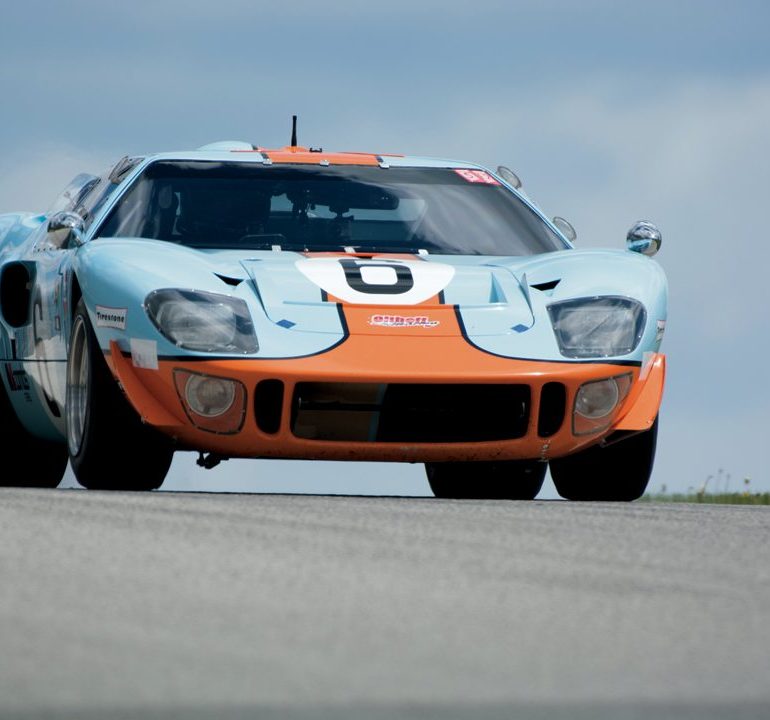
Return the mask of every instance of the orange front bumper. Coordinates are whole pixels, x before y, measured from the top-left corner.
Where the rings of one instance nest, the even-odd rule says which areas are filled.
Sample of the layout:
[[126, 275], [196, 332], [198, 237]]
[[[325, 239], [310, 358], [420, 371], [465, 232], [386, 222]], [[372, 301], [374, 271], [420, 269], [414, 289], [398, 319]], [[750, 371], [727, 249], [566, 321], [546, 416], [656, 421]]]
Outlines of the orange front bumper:
[[[309, 357], [293, 359], [236, 359], [218, 360], [160, 359], [158, 370], [139, 368], [113, 342], [108, 362], [134, 408], [148, 422], [179, 441], [186, 448], [236, 457], [287, 458], [413, 462], [530, 459], [546, 460], [563, 456], [601, 440], [616, 429], [647, 430], [657, 412], [663, 385], [664, 355], [653, 355], [644, 367], [599, 363], [551, 362], [507, 359], [482, 352], [460, 337], [446, 336], [426, 338], [420, 331], [407, 333], [396, 343], [387, 335], [353, 335], [333, 350]], [[398, 442], [315, 440], [296, 436], [292, 431], [291, 420], [295, 385], [301, 382], [435, 384], [528, 384], [531, 398], [526, 433], [514, 439], [473, 442]], [[246, 388], [246, 411], [242, 428], [234, 434], [219, 434], [200, 429], [190, 421], [173, 382], [175, 369], [240, 380]], [[577, 389], [586, 381], [632, 374], [632, 389], [613, 414], [611, 425], [597, 434], [576, 436], [572, 428], [572, 410]], [[284, 390], [277, 432], [260, 431], [255, 415], [254, 395], [258, 382], [265, 380], [281, 380]], [[549, 382], [563, 383], [566, 393], [564, 418], [558, 430], [545, 438], [538, 433], [542, 387]]]

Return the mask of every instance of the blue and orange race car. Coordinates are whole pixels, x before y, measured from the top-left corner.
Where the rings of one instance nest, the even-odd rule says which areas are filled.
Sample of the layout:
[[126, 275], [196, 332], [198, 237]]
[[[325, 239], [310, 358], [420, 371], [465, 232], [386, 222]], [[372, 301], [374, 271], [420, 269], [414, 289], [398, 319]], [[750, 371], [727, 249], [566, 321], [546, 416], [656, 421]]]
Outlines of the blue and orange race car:
[[175, 451], [197, 451], [206, 468], [231, 457], [363, 460], [424, 463], [432, 490], [439, 497], [533, 499], [539, 492], [548, 463], [559, 494], [569, 499], [632, 500], [644, 493], [653, 464], [666, 361], [659, 351], [666, 319], [666, 280], [652, 256], [660, 246], [660, 233], [651, 223], [639, 222], [629, 232], [627, 250], [577, 250], [570, 241], [568, 223], [548, 220], [522, 193], [514, 173], [451, 160], [358, 153], [330, 153], [295, 145], [272, 151], [242, 142], [222, 142], [193, 151], [125, 158], [101, 176], [78, 175], [46, 213], [0, 215], [0, 389], [1, 453], [24, 453], [24, 475], [1, 469], [0, 485], [57, 486], [69, 459], [79, 482], [87, 488], [147, 490], [161, 486]]

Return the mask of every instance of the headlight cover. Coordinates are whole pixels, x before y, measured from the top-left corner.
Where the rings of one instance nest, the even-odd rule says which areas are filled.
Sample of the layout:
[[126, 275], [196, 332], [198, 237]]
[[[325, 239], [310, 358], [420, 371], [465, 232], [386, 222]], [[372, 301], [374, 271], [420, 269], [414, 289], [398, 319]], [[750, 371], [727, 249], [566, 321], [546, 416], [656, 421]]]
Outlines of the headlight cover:
[[642, 304], [629, 298], [607, 296], [575, 299], [549, 305], [548, 310], [561, 354], [571, 358], [593, 358], [617, 356], [629, 354], [636, 348], [640, 341], [646, 324], [646, 312]]
[[612, 377], [590, 381], [581, 385], [575, 397], [572, 422], [573, 434], [579, 436], [597, 433], [609, 427], [621, 405], [628, 395], [631, 388], [633, 376], [630, 372]]
[[162, 289], [151, 292], [145, 300], [145, 309], [152, 322], [162, 334], [177, 346], [191, 350], [205, 352], [252, 354], [259, 349], [251, 317], [246, 304], [242, 299], [220, 294], [192, 290], [172, 289]]

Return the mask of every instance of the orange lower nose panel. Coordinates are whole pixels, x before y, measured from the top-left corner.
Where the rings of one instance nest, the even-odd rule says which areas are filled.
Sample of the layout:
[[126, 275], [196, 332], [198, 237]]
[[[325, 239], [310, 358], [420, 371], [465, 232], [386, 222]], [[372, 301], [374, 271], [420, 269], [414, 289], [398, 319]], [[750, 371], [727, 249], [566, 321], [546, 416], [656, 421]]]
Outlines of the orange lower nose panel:
[[[404, 327], [403, 342], [393, 343], [392, 328], [354, 336], [333, 350], [306, 358], [265, 360], [247, 359], [218, 360], [160, 359], [158, 370], [134, 367], [114, 344], [108, 361], [134, 407], [150, 423], [177, 439], [182, 447], [236, 457], [260, 457], [414, 462], [527, 459], [547, 459], [564, 455], [591, 444], [613, 430], [612, 426], [598, 437], [573, 436], [571, 417], [575, 394], [582, 383], [631, 372], [636, 382], [639, 368], [597, 363], [578, 364], [505, 359], [480, 352], [458, 336], [424, 336], [431, 330], [421, 327]], [[443, 385], [450, 394], [453, 386], [523, 386], [527, 391], [520, 400], [503, 399], [504, 393], [482, 393], [488, 410], [463, 389], [465, 401], [482, 422], [487, 412], [524, 422], [521, 436], [500, 439], [444, 442], [426, 432], [431, 441], [381, 441], [382, 433], [364, 441], [367, 413], [379, 413], [377, 388], [397, 384], [402, 397], [413, 384], [419, 397], [430, 397], [429, 385]], [[174, 385], [173, 372], [180, 368], [201, 374], [240, 380], [248, 391], [246, 417], [242, 430], [235, 435], [221, 435], [196, 428], [185, 415]], [[543, 435], [541, 400], [545, 384], [556, 383], [563, 385], [563, 417], [556, 429]], [[658, 394], [651, 391], [632, 393], [614, 415], [635, 423], [634, 403], [643, 401], [647, 415]], [[342, 440], [334, 440], [334, 431], [325, 432], [324, 439], [316, 439], [313, 424], [330, 417], [338, 418]], [[277, 404], [272, 421], [261, 424], [254, 397], [269, 397]], [[417, 433], [420, 422], [392, 413], [388, 437], [401, 437], [392, 419], [402, 417]], [[336, 384], [348, 387], [337, 397], [326, 397]], [[257, 393], [257, 387], [279, 389], [266, 395]], [[367, 309], [361, 308], [361, 316], [352, 322], [366, 322]], [[473, 418], [458, 417], [472, 429]], [[521, 403], [528, 404], [523, 417]], [[345, 400], [353, 396], [353, 407]]]

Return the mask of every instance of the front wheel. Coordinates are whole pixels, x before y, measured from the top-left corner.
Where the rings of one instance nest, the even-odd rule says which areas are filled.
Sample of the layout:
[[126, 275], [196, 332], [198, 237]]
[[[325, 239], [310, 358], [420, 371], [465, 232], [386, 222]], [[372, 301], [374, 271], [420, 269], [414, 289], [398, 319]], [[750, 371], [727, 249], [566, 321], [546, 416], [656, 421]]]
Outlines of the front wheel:
[[527, 461], [425, 463], [425, 468], [430, 487], [437, 498], [530, 500], [535, 498], [541, 489], [547, 467], [545, 462]]
[[66, 410], [67, 440], [72, 468], [80, 484], [89, 489], [150, 491], [161, 486], [173, 458], [173, 446], [171, 441], [153, 428], [143, 423], [121, 392], [107, 366], [90, 323], [84, 303], [81, 299], [74, 316], [68, 357]]
[[650, 429], [606, 447], [594, 446], [564, 458], [551, 460], [550, 465], [552, 479], [559, 494], [565, 499], [581, 501], [633, 501], [642, 496], [646, 488], [653, 468], [656, 446], [658, 423], [657, 417]]

